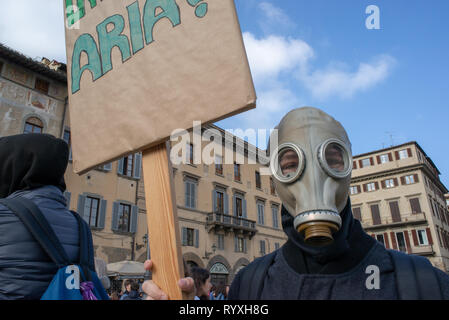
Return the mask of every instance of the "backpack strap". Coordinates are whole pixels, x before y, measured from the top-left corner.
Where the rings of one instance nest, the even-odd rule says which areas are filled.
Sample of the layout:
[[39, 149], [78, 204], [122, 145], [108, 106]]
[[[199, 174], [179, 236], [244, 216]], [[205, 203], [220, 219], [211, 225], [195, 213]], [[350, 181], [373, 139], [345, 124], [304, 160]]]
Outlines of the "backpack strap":
[[442, 300], [442, 295], [438, 279], [434, 269], [429, 260], [423, 257], [415, 255], [408, 255], [395, 250], [388, 250], [395, 266], [395, 272], [399, 299], [404, 300]]
[[241, 300], [256, 300], [260, 299], [264, 283], [264, 280], [269, 268], [274, 260], [275, 254], [276, 256], [276, 251], [262, 257], [258, 258], [248, 265], [243, 272], [242, 278], [240, 286], [240, 291], [239, 295]]
[[20, 197], [21, 198], [5, 199], [0, 199], [0, 203], [10, 209], [22, 222], [51, 259], [59, 268], [70, 264], [67, 255], [54, 231], [39, 208], [34, 203], [34, 202], [26, 198]]
[[85, 281], [92, 281], [91, 277], [90, 270], [94, 271], [94, 259], [93, 248], [91, 248], [92, 239], [90, 229], [86, 222], [81, 218], [79, 214], [73, 211], [70, 211], [78, 221], [79, 228], [80, 254], [80, 265], [83, 270]]

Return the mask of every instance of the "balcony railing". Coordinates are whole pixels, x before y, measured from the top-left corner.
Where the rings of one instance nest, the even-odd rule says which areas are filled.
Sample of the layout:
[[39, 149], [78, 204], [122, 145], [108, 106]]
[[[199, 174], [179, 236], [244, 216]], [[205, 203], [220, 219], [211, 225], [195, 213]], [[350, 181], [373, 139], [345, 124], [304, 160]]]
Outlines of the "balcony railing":
[[432, 245], [422, 245], [420, 246], [416, 246], [411, 248], [412, 253], [418, 255], [430, 255], [434, 254], [434, 251]]
[[401, 221], [393, 221], [392, 217], [381, 217], [381, 224], [373, 224], [371, 220], [365, 220], [362, 222], [362, 226], [365, 230], [369, 230], [380, 229], [387, 227], [399, 227], [407, 225], [419, 225], [427, 222], [426, 218], [424, 213], [416, 213], [412, 214], [406, 215], [401, 215]]
[[207, 217], [207, 225], [209, 233], [212, 229], [219, 230], [232, 231], [245, 234], [248, 234], [250, 238], [257, 232], [256, 227], [256, 222], [248, 219], [235, 216], [218, 213], [209, 213]]

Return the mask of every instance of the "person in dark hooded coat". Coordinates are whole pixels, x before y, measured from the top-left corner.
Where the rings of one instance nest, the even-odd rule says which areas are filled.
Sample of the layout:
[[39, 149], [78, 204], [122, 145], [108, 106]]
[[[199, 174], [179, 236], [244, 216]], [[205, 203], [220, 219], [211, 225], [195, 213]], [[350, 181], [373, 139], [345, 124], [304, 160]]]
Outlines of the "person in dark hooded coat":
[[[63, 194], [66, 188], [64, 180], [64, 174], [67, 167], [69, 151], [67, 144], [62, 140], [46, 134], [22, 134], [0, 138], [0, 198], [17, 198], [22, 197], [32, 200], [39, 208], [52, 227], [71, 261], [79, 261], [79, 232], [77, 220], [67, 208], [66, 200]], [[40, 299], [50, 283], [58, 268], [33, 237], [16, 215], [0, 203], [0, 299]]]

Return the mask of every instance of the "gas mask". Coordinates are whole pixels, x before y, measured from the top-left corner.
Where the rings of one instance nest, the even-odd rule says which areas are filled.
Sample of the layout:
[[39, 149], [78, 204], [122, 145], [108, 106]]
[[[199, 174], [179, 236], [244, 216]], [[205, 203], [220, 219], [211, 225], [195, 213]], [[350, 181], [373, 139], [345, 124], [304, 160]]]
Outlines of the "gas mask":
[[304, 238], [306, 244], [318, 246], [328, 245], [333, 242], [332, 233], [338, 231], [341, 226], [342, 220], [339, 213], [343, 210], [348, 200], [352, 166], [351, 144], [342, 125], [330, 116], [319, 109], [308, 107], [303, 107], [291, 111], [283, 117], [278, 126], [278, 147], [270, 153], [270, 167], [276, 190], [286, 209], [294, 218], [294, 227]]

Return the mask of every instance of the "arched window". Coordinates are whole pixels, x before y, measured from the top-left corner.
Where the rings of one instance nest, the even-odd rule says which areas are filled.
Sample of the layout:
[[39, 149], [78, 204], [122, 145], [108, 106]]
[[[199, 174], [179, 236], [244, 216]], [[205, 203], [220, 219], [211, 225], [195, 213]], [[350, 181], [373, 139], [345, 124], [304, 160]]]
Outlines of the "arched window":
[[24, 133], [42, 133], [43, 131], [43, 126], [44, 128], [43, 122], [39, 119], [35, 117], [31, 117], [26, 120], [24, 129]]

